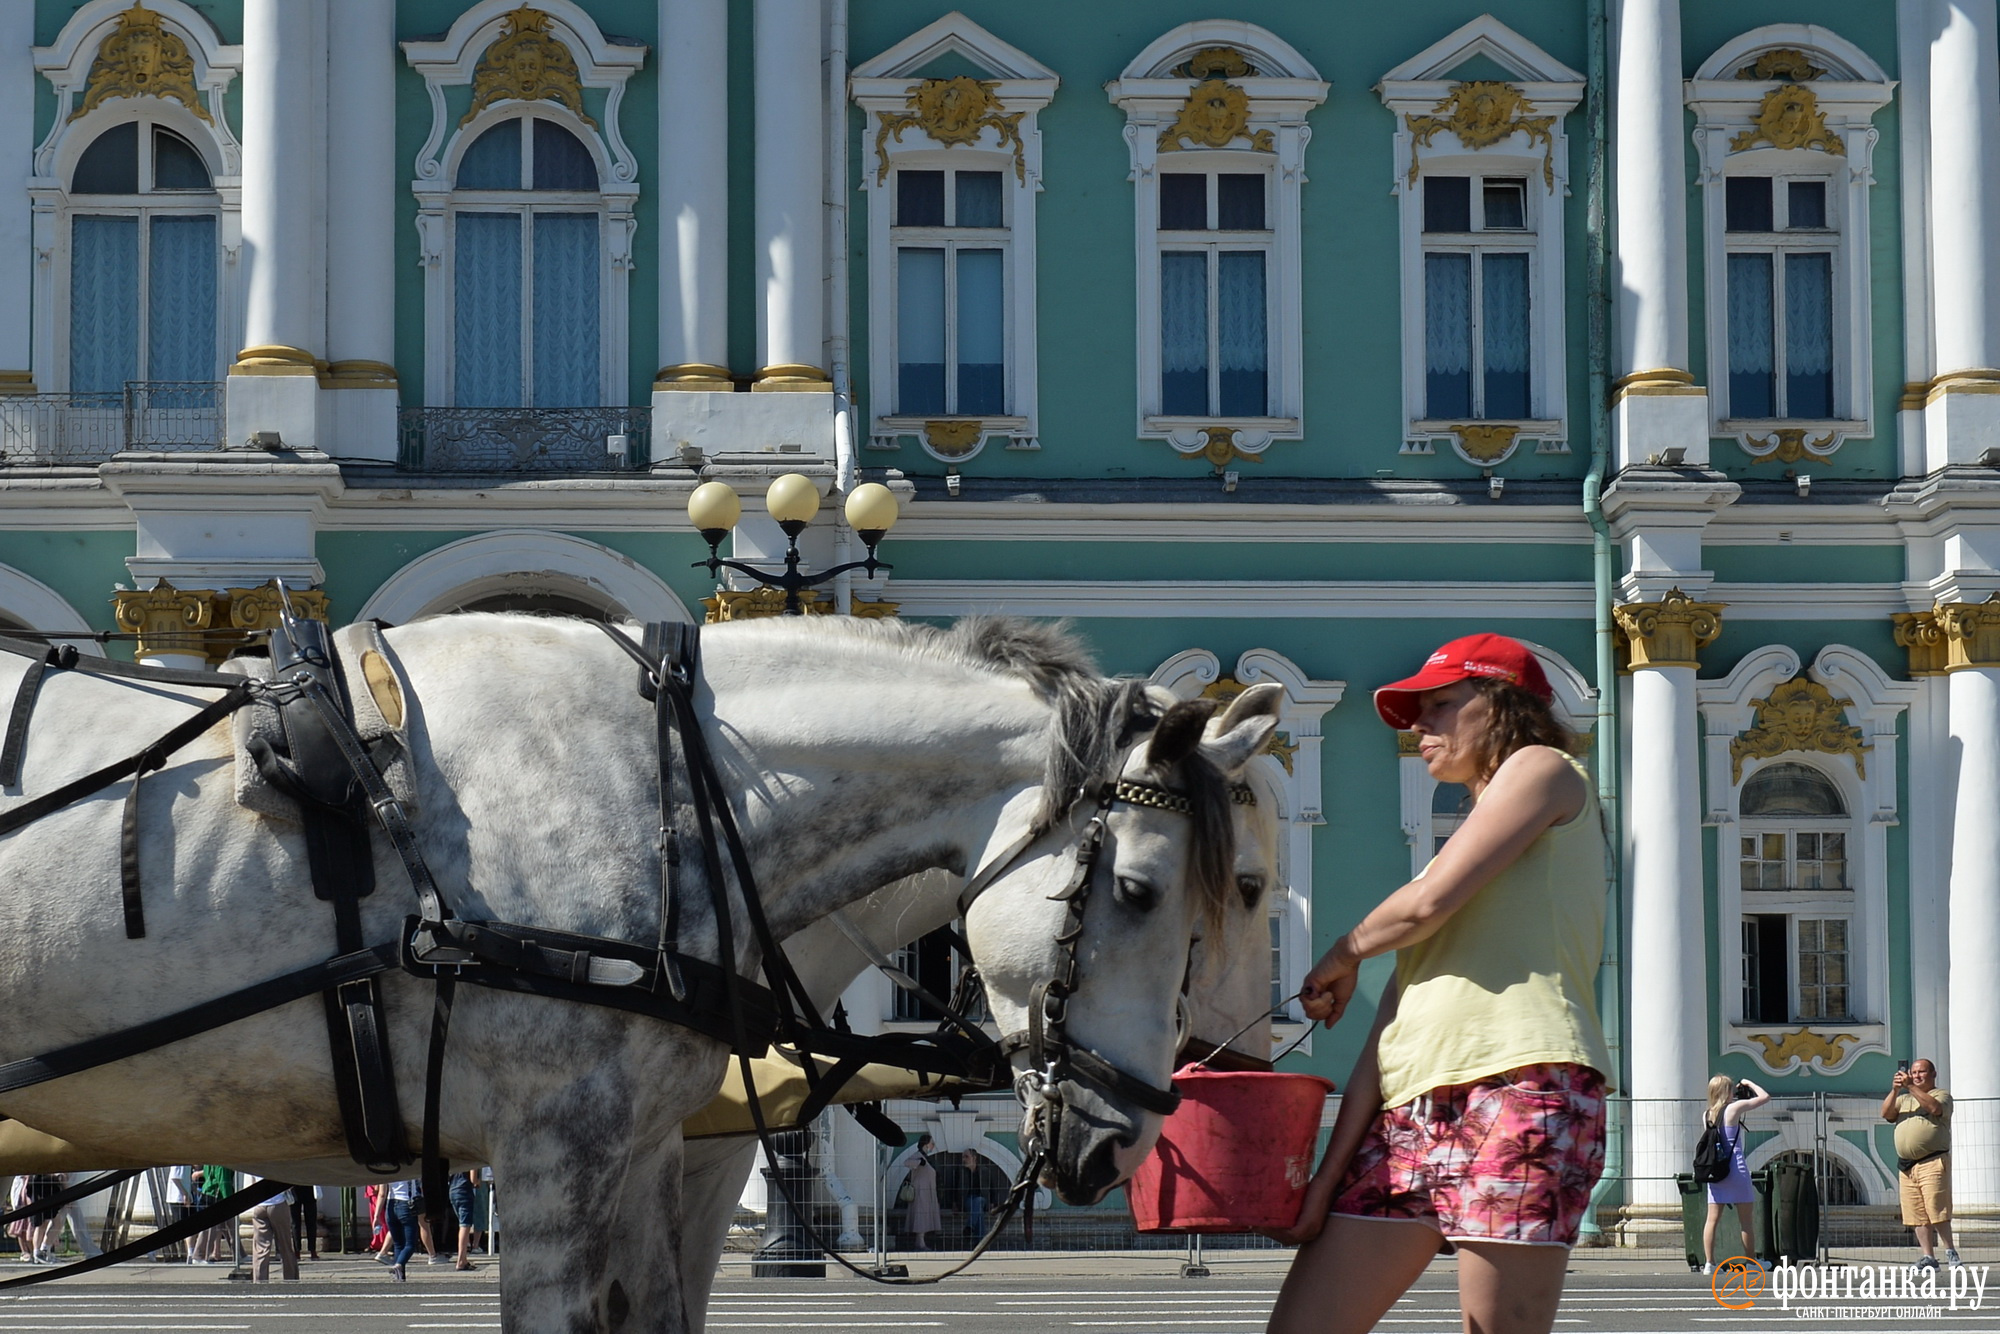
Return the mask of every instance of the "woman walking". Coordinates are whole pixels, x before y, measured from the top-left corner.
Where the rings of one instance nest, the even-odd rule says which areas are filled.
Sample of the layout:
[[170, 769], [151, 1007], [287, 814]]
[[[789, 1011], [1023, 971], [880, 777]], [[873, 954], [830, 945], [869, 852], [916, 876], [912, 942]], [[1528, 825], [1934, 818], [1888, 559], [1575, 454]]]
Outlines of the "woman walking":
[[1701, 1273], [1713, 1274], [1716, 1261], [1716, 1235], [1726, 1206], [1736, 1206], [1743, 1248], [1734, 1254], [1755, 1258], [1752, 1236], [1752, 1206], [1755, 1196], [1745, 1157], [1742, 1115], [1768, 1102], [1771, 1095], [1749, 1080], [1739, 1081], [1719, 1073], [1710, 1080], [1704, 1126], [1719, 1126], [1730, 1173], [1721, 1180], [1708, 1185], [1709, 1208], [1703, 1234], [1705, 1262]]
[[1271, 1235], [1300, 1246], [1269, 1323], [1271, 1334], [1335, 1334], [1372, 1329], [1438, 1254], [1456, 1252], [1465, 1327], [1486, 1334], [1547, 1334], [1554, 1323], [1568, 1257], [1603, 1161], [1604, 1099], [1611, 1065], [1593, 1000], [1605, 915], [1605, 842], [1593, 788], [1552, 705], [1553, 692], [1534, 654], [1511, 638], [1481, 633], [1444, 645], [1416, 675], [1377, 691], [1376, 709], [1389, 726], [1417, 733], [1419, 752], [1434, 780], [1465, 785], [1474, 801], [1470, 815], [1419, 877], [1394, 892], [1331, 948], [1306, 978], [1302, 1002], [1309, 1017], [1333, 1025], [1356, 991], [1362, 960], [1395, 951], [1397, 965], [1346, 1088], [1328, 1146], [1294, 1228]]
[[929, 1158], [935, 1147], [933, 1138], [926, 1134], [920, 1141], [916, 1152], [909, 1162], [908, 1177], [912, 1191], [906, 1226], [914, 1238], [912, 1250], [931, 1250], [931, 1238], [941, 1231], [942, 1219], [937, 1184], [937, 1173]]

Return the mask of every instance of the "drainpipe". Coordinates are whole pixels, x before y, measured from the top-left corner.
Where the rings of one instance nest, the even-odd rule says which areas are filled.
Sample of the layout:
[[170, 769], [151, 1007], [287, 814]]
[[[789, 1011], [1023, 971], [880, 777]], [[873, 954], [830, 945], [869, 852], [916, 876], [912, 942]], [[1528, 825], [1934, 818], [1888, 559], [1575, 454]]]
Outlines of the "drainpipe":
[[[1613, 1068], [1609, 1073], [1620, 1090], [1627, 1088], [1623, 967], [1624, 901], [1621, 870], [1622, 814], [1619, 802], [1619, 717], [1612, 609], [1614, 571], [1609, 527], [1602, 510], [1601, 496], [1608, 469], [1610, 446], [1609, 361], [1609, 221], [1607, 216], [1608, 46], [1607, 0], [1586, 0], [1588, 56], [1586, 106], [1588, 149], [1586, 219], [1586, 312], [1591, 458], [1582, 493], [1582, 510], [1592, 532], [1595, 674], [1598, 693], [1594, 731], [1597, 790], [1606, 829], [1608, 916], [1599, 987], [1601, 1010]], [[1623, 1185], [1628, 1127], [1618, 1115], [1608, 1117], [1605, 1170], [1591, 1197], [1582, 1226], [1585, 1237], [1602, 1236], [1596, 1213], [1604, 1199]]]
[[[847, 85], [848, 81], [848, 0], [828, 0], [826, 84], [826, 141], [827, 295], [829, 366], [835, 409], [834, 431], [836, 460], [835, 503], [842, 504], [857, 482], [854, 410], [851, 395], [850, 339]], [[854, 540], [843, 516], [835, 518], [835, 564], [854, 560]], [[836, 612], [849, 615], [852, 607], [852, 574], [840, 574], [835, 580]]]

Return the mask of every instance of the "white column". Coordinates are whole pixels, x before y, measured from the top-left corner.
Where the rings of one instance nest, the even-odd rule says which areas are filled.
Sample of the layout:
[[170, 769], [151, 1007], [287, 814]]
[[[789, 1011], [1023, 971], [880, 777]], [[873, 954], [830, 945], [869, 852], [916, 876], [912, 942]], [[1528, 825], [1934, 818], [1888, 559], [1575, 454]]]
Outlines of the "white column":
[[31, 372], [31, 296], [33, 280], [32, 209], [26, 186], [34, 144], [34, 106], [37, 78], [33, 68], [34, 6], [26, 3], [0, 4], [0, 167], [0, 263], [0, 310], [10, 313], [0, 320], [0, 394], [30, 392], [35, 388]]
[[823, 147], [822, 38], [820, 0], [754, 0], [755, 195], [758, 387], [829, 389], [824, 342]]
[[1706, 401], [1689, 371], [1686, 132], [1683, 103], [1679, 0], [1614, 0], [1614, 158], [1616, 241], [1613, 290], [1616, 327], [1614, 433], [1621, 467], [1644, 463], [1667, 448], [1678, 448], [1689, 465], [1707, 462], [1708, 430]]
[[1994, 0], [1931, 0], [1929, 67], [1929, 184], [1936, 370], [1926, 410], [1926, 449], [1930, 466], [1976, 462], [1983, 451], [2000, 444], [2000, 400], [1992, 391], [2000, 376], [2000, 52]]
[[329, 400], [327, 452], [340, 457], [393, 461], [396, 453], [395, 288], [394, 241], [397, 188], [394, 131], [396, 49], [394, 0], [342, 0], [327, 43], [327, 193], [335, 213], [326, 240], [326, 329], [327, 387], [345, 391]]
[[660, 218], [657, 388], [728, 390], [728, 116], [727, 112], [728, 0], [658, 0], [659, 64], [674, 91], [658, 100], [659, 163], [654, 190]]
[[227, 419], [233, 443], [260, 431], [277, 430], [289, 447], [317, 446], [319, 434], [316, 366], [325, 344], [326, 280], [322, 246], [316, 243], [315, 202], [325, 198], [325, 138], [320, 108], [325, 86], [325, 55], [317, 40], [324, 29], [322, 0], [246, 0], [244, 11], [242, 254], [246, 272], [245, 347], [230, 370]]
[[1954, 1114], [1954, 1218], [1962, 1226], [1983, 1215], [1982, 1231], [2000, 1222], [2000, 1142], [1995, 1137], [2000, 1128], [2000, 1096], [2000, 1032], [1992, 983], [1993, 961], [2000, 956], [2000, 794], [2000, 606], [1978, 603], [1940, 606], [1938, 616], [1947, 639], [1947, 685], [1950, 749], [1958, 755], [1949, 888], [1949, 1055], [1938, 1080], [1954, 1094], [1964, 1115]]

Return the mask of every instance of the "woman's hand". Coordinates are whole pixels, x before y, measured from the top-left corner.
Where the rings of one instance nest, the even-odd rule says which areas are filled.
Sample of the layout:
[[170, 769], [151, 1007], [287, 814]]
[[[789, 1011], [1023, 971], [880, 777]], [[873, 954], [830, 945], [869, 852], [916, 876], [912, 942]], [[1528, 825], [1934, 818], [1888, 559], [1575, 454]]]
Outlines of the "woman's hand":
[[1307, 1187], [1297, 1220], [1290, 1228], [1257, 1228], [1261, 1235], [1285, 1245], [1302, 1246], [1314, 1240], [1324, 1228], [1337, 1183], [1336, 1176], [1322, 1171], [1316, 1174]]
[[1348, 939], [1344, 936], [1334, 944], [1307, 975], [1301, 989], [1301, 1006], [1309, 1019], [1330, 1028], [1336, 1024], [1345, 1012], [1357, 987], [1360, 959], [1347, 947]]

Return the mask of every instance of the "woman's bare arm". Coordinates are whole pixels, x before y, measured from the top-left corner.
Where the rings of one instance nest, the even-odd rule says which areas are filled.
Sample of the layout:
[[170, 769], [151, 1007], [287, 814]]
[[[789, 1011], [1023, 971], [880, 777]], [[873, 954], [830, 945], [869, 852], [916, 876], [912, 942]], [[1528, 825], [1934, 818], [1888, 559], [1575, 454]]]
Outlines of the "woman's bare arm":
[[1381, 1107], [1381, 1086], [1377, 1047], [1380, 1036], [1396, 1013], [1399, 997], [1398, 982], [1392, 977], [1382, 996], [1373, 1028], [1351, 1071], [1326, 1148], [1314, 1177], [1309, 1182], [1298, 1220], [1291, 1229], [1267, 1230], [1264, 1234], [1289, 1245], [1301, 1245], [1318, 1235], [1324, 1225], [1336, 1188]]

